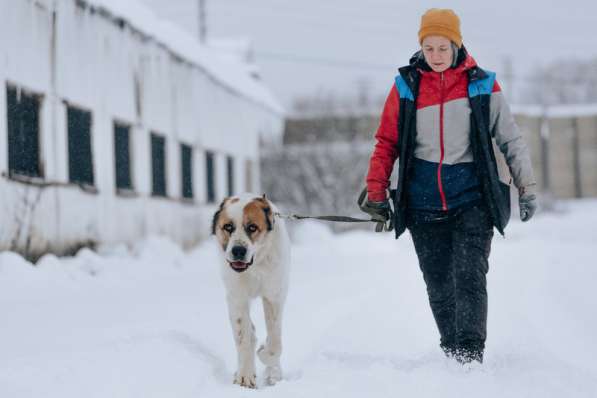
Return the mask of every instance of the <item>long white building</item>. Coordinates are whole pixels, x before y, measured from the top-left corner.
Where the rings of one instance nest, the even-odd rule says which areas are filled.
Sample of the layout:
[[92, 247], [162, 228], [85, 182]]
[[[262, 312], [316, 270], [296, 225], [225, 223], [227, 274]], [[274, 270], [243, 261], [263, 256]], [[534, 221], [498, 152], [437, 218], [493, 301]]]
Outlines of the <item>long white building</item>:
[[254, 75], [254, 68], [199, 46], [195, 39], [158, 19], [139, 3], [129, 0], [0, 0], [3, 22], [0, 26], [0, 80], [4, 93], [0, 94], [0, 250], [14, 250], [33, 258], [45, 252], [66, 253], [86, 244], [129, 242], [148, 235], [163, 234], [184, 245], [193, 244], [209, 234], [211, 216], [221, 198], [239, 191], [259, 191], [259, 137], [279, 137], [283, 128], [283, 111], [271, 94]]

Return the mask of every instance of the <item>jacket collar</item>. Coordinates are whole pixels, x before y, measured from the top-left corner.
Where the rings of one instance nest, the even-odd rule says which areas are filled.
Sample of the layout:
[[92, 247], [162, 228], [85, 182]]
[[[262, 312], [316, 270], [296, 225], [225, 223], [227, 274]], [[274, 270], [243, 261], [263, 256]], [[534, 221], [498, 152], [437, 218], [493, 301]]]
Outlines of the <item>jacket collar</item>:
[[[413, 93], [418, 93], [418, 86], [421, 74], [428, 73], [434, 73], [423, 57], [421, 49], [419, 50], [409, 59], [409, 65], [399, 68], [399, 72]], [[450, 69], [455, 70], [456, 73], [461, 72], [467, 73], [470, 81], [478, 80], [488, 76], [477, 64], [473, 57], [468, 52], [463, 45], [458, 52], [456, 66]]]

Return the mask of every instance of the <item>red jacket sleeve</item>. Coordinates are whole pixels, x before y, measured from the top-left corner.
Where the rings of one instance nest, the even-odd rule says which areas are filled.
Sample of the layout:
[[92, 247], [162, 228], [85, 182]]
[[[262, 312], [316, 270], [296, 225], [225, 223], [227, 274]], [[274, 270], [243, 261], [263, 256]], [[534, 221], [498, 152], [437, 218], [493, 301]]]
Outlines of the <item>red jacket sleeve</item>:
[[397, 146], [398, 138], [399, 92], [397, 88], [394, 84], [386, 100], [378, 129], [375, 135], [377, 141], [373, 152], [370, 159], [369, 168], [366, 179], [368, 195], [368, 199], [372, 201], [381, 201], [385, 200], [390, 177], [395, 161], [398, 156]]

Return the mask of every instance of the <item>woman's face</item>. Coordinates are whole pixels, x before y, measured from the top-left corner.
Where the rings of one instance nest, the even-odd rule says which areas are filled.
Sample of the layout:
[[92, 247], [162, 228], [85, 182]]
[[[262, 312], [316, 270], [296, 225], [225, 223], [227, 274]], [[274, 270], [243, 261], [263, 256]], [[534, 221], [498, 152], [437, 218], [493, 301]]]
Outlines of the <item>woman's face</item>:
[[454, 56], [450, 40], [443, 36], [439, 36], [429, 36], [425, 37], [422, 43], [422, 49], [425, 60], [434, 72], [443, 72], [451, 66]]

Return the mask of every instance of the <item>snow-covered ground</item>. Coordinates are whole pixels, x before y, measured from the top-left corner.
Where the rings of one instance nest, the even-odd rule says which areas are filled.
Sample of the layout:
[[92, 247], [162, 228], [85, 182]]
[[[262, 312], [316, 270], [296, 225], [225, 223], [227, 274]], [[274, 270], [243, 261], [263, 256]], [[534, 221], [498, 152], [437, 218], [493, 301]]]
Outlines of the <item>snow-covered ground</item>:
[[[443, 358], [437, 346], [438, 337], [409, 235], [396, 242], [391, 235], [360, 232], [332, 235], [321, 225], [303, 222], [294, 229], [292, 277], [284, 324], [284, 355], [285, 379], [274, 387], [247, 390], [231, 384], [235, 355], [216, 258], [216, 247], [211, 240], [187, 254], [163, 239], [150, 239], [130, 248], [103, 249], [100, 255], [84, 249], [74, 258], [43, 257], [35, 268], [13, 253], [0, 253], [0, 397], [58, 397], [62, 398], [125, 397], [360, 397], [597, 397], [597, 297], [595, 285], [597, 281], [597, 200], [564, 203], [559, 213], [541, 214], [528, 224], [512, 221], [506, 239], [496, 236], [490, 261], [489, 286], [489, 328], [485, 365], [465, 369]], [[260, 306], [254, 305], [254, 319], [260, 339], [265, 335]]]

